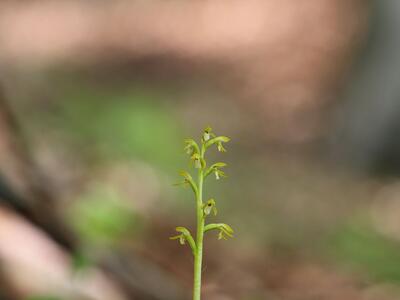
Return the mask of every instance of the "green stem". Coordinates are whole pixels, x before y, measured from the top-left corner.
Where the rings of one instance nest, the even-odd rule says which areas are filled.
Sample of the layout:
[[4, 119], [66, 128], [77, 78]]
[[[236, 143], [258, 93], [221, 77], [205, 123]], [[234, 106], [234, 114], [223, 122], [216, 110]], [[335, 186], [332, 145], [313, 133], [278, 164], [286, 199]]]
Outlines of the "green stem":
[[[202, 266], [203, 246], [204, 226], [204, 222], [205, 222], [202, 208], [203, 202], [202, 196], [203, 188], [203, 182], [204, 176], [202, 167], [200, 168], [198, 174], [198, 189], [196, 195], [197, 225], [196, 248], [194, 259], [194, 277], [193, 296], [193, 300], [201, 300], [201, 284]], [[203, 145], [200, 155], [203, 160], [204, 157], [204, 152], [205, 150]]]

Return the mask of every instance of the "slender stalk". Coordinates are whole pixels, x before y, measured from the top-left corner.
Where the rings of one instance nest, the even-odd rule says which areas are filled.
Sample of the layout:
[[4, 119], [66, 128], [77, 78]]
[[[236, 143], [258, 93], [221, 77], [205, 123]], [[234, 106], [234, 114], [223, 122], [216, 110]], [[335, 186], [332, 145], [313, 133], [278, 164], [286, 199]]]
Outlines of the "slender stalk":
[[[202, 194], [203, 190], [203, 182], [204, 176], [202, 167], [198, 172], [198, 190], [196, 194], [197, 225], [196, 248], [194, 259], [194, 277], [193, 296], [193, 300], [201, 300], [201, 288], [202, 266], [203, 247], [204, 225], [205, 220], [204, 218], [202, 206], [203, 204]], [[204, 147], [203, 145], [200, 155], [203, 160], [204, 158]]]
[[197, 218], [196, 239], [193, 238], [191, 233], [187, 228], [180, 226], [175, 228], [177, 235], [170, 237], [171, 240], [177, 240], [182, 245], [188, 243], [191, 247], [194, 258], [193, 300], [201, 300], [202, 261], [203, 257], [203, 239], [205, 232], [212, 230], [219, 231], [218, 235], [218, 239], [226, 239], [233, 236], [233, 230], [229, 225], [222, 223], [211, 223], [205, 226], [206, 217], [213, 213], [215, 217], [217, 214], [216, 200], [212, 198], [203, 203], [203, 184], [206, 178], [213, 172], [218, 181], [221, 177], [226, 177], [225, 173], [220, 169], [228, 165], [222, 162], [217, 162], [213, 164], [207, 169], [207, 164], [205, 158], [205, 153], [212, 145], [216, 146], [219, 152], [227, 152], [222, 144], [229, 142], [229, 138], [225, 136], [217, 136], [213, 133], [211, 128], [207, 127], [204, 131], [201, 140], [201, 149], [196, 141], [190, 138], [185, 140], [185, 145], [184, 150], [190, 155], [190, 159], [194, 166], [198, 170], [196, 183], [193, 179], [190, 173], [186, 171], [181, 171], [180, 174], [185, 180], [178, 185], [190, 186], [195, 195], [196, 201], [196, 214]]

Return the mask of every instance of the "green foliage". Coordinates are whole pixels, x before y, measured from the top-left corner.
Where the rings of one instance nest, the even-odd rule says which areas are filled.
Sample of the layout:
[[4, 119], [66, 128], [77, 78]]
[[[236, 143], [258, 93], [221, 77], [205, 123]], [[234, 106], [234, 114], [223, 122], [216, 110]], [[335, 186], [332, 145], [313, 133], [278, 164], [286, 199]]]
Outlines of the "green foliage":
[[[51, 123], [46, 126], [63, 129], [72, 142], [76, 144], [83, 153], [89, 156], [98, 155], [101, 160], [114, 159], [128, 160], [133, 158], [142, 160], [155, 165], [163, 169], [173, 169], [179, 161], [179, 143], [182, 133], [174, 115], [174, 109], [159, 99], [164, 96], [150, 90], [134, 88], [122, 92], [118, 92], [97, 86], [93, 87], [89, 85], [74, 85], [74, 88], [61, 87], [62, 99], [46, 118]], [[45, 112], [41, 112], [41, 119]]]
[[83, 239], [95, 244], [104, 243], [110, 243], [124, 237], [133, 226], [135, 221], [135, 215], [122, 204], [123, 202], [120, 198], [119, 194], [110, 188], [105, 188], [97, 184], [94, 188], [83, 195], [75, 203], [70, 213], [71, 221], [80, 235]]
[[83, 253], [79, 252], [75, 252], [77, 253], [73, 253], [72, 258], [72, 267], [74, 271], [78, 272], [86, 269], [92, 265], [92, 263], [88, 257]]
[[175, 227], [178, 234], [170, 238], [172, 240], [178, 240], [181, 245], [188, 243], [191, 248], [194, 258], [194, 277], [193, 300], [200, 300], [203, 247], [203, 237], [206, 232], [214, 230], [218, 231], [218, 239], [226, 239], [233, 236], [233, 230], [229, 225], [222, 223], [212, 223], [205, 225], [206, 218], [212, 214], [217, 215], [217, 208], [215, 199], [212, 198], [203, 203], [203, 187], [204, 179], [214, 172], [217, 181], [221, 178], [226, 177], [225, 173], [220, 169], [228, 166], [222, 162], [213, 163], [208, 169], [205, 155], [206, 151], [215, 144], [219, 152], [227, 152], [223, 144], [229, 142], [230, 138], [223, 136], [217, 136], [213, 133], [211, 128], [207, 127], [203, 132], [200, 147], [194, 139], [185, 139], [185, 145], [184, 150], [189, 155], [192, 166], [197, 170], [197, 180], [194, 180], [192, 175], [186, 171], [181, 171], [180, 174], [184, 180], [177, 185], [190, 186], [194, 194], [196, 202], [197, 224], [197, 228], [196, 241], [192, 236], [189, 230], [184, 227]]
[[351, 225], [344, 227], [334, 235], [334, 237], [330, 242], [331, 247], [330, 251], [339, 262], [343, 262], [356, 268], [361, 271], [369, 277], [378, 280], [392, 282], [400, 284], [400, 243], [389, 239], [378, 233], [370, 226]]

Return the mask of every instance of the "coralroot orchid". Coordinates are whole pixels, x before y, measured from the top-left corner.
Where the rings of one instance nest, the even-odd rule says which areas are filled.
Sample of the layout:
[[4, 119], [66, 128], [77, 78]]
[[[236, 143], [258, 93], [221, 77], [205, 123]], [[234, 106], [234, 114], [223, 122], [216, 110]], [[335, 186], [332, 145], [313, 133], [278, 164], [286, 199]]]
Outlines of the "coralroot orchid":
[[202, 269], [203, 243], [204, 233], [213, 230], [218, 230], [218, 239], [226, 239], [233, 236], [233, 230], [229, 225], [222, 223], [215, 223], [205, 224], [206, 219], [212, 212], [216, 217], [217, 213], [216, 201], [212, 198], [203, 203], [203, 189], [204, 179], [213, 172], [217, 180], [223, 177], [227, 177], [221, 169], [227, 166], [226, 163], [220, 162], [214, 163], [208, 169], [205, 157], [205, 153], [212, 145], [216, 145], [218, 152], [227, 152], [222, 143], [227, 143], [230, 139], [225, 136], [216, 136], [212, 131], [212, 127], [206, 127], [203, 132], [200, 146], [192, 139], [186, 139], [184, 149], [189, 156], [194, 168], [198, 170], [196, 181], [193, 178], [187, 171], [181, 171], [180, 174], [185, 180], [178, 185], [190, 186], [195, 196], [196, 201], [197, 223], [197, 228], [196, 239], [193, 238], [189, 230], [184, 227], [176, 227], [177, 235], [169, 238], [173, 240], [178, 240], [183, 246], [187, 242], [191, 248], [194, 258], [194, 275], [193, 300], [201, 300], [201, 281]]

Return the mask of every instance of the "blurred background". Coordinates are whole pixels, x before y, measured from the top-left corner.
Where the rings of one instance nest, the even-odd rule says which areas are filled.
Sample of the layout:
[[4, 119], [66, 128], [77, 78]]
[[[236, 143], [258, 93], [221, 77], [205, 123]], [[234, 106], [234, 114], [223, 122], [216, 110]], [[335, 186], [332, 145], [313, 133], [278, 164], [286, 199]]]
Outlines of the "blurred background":
[[391, 0], [289, 0], [151, 1], [26, 0], [0, 2], [0, 300], [79, 300], [182, 300], [191, 298], [193, 260], [189, 249], [169, 240], [176, 226], [195, 227], [194, 205], [190, 190], [172, 186], [179, 181], [178, 171], [189, 166], [183, 147], [183, 138], [199, 137], [203, 128], [210, 125], [215, 132], [232, 137], [224, 156], [212, 152], [210, 159], [228, 162], [227, 180], [206, 183], [206, 197], [216, 197], [220, 214], [214, 220], [229, 223], [235, 230], [235, 238], [221, 243], [211, 234], [207, 236], [204, 262], [203, 297], [208, 300], [385, 300], [400, 299], [400, 78], [400, 2]]

